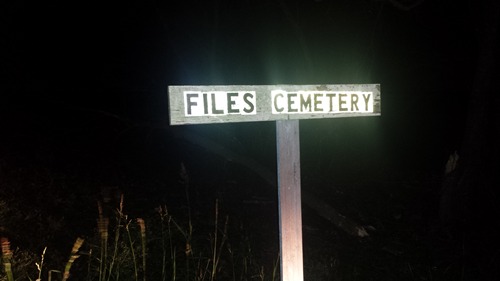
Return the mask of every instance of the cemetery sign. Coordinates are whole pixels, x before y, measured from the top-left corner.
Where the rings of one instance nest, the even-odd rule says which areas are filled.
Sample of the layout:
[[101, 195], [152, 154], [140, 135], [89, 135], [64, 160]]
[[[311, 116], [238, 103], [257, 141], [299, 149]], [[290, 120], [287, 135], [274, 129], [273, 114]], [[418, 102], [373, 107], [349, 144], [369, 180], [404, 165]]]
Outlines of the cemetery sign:
[[171, 125], [240, 122], [288, 120], [364, 116], [375, 116], [380, 115], [380, 84], [370, 84], [350, 85], [247, 85], [215, 86], [211, 85], [203, 86], [169, 86], [170, 120]]

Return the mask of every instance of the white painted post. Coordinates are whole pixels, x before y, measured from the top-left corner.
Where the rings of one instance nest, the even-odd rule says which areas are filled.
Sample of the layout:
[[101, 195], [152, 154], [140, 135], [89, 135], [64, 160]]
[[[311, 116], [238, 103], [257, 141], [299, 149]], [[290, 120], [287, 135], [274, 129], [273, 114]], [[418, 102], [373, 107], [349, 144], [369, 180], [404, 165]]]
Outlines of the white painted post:
[[281, 259], [281, 281], [303, 281], [302, 229], [301, 202], [300, 182], [301, 184], [300, 169], [300, 155], [299, 124], [299, 120], [285, 120], [281, 121], [276, 121], [278, 173], [279, 211], [280, 243]]

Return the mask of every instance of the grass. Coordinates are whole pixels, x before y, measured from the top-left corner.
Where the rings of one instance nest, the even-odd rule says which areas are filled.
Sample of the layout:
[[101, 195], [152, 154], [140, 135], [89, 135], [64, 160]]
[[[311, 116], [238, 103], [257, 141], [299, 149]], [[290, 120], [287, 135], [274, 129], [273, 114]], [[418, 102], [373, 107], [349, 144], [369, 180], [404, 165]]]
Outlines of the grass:
[[[117, 212], [116, 223], [112, 228], [101, 213], [98, 220], [96, 243], [78, 238], [75, 242], [71, 250], [70, 256], [62, 270], [44, 267], [45, 248], [41, 257], [41, 262], [31, 261], [37, 266], [38, 275], [30, 280], [72, 280], [70, 272], [79, 259], [81, 263], [85, 263], [81, 256], [87, 259], [87, 266], [80, 265], [74, 275], [75, 279], [98, 280], [138, 280], [146, 281], [149, 276], [152, 281], [157, 276], [162, 280], [217, 280], [217, 273], [228, 269], [221, 268], [221, 259], [229, 252], [226, 244], [228, 217], [226, 216], [223, 229], [220, 229], [216, 218], [213, 232], [206, 236], [207, 247], [203, 248], [199, 241], [193, 242], [198, 238], [191, 236], [185, 236], [186, 232], [173, 218], [162, 211], [159, 223], [163, 232], [151, 242], [147, 240], [146, 220], [141, 218], [129, 219], [121, 212]], [[13, 268], [13, 253], [10, 249], [10, 242], [7, 237], [2, 237], [2, 262], [4, 269], [0, 276], [0, 280], [14, 281], [17, 269]], [[158, 238], [161, 242], [162, 248], [148, 251], [148, 244], [155, 245]], [[160, 268], [147, 267], [148, 261], [159, 259], [163, 262], [159, 263], [152, 262]], [[235, 276], [243, 276], [235, 272], [235, 264], [231, 265], [233, 280], [238, 280]], [[184, 244], [183, 255], [179, 255], [178, 246]], [[201, 248], [196, 248], [190, 245], [194, 243]], [[114, 238], [109, 240], [110, 232]], [[172, 225], [177, 225], [173, 229]]]
[[[33, 198], [24, 198], [22, 192], [19, 205], [7, 195], [0, 199], [0, 234], [2, 238], [2, 266], [0, 280], [61, 280], [112, 281], [116, 280], [207, 281], [219, 280], [246, 281], [256, 280], [269, 281], [279, 280], [279, 260], [276, 240], [269, 235], [256, 234], [268, 211], [244, 210], [238, 206], [226, 207], [233, 202], [217, 196], [208, 198], [205, 194], [196, 195], [186, 169], [182, 166], [180, 174], [179, 195], [171, 200], [179, 205], [169, 206], [162, 204], [137, 210], [138, 204], [133, 204], [135, 197], [152, 198], [143, 194], [118, 195], [116, 201], [93, 200], [89, 195], [84, 202], [77, 195], [72, 203], [65, 203], [54, 184], [47, 194], [35, 189]], [[465, 276], [462, 243], [451, 243], [441, 236], [429, 239], [422, 225], [424, 216], [412, 217], [418, 213], [410, 208], [424, 206], [425, 198], [417, 197], [422, 187], [416, 184], [405, 187], [398, 184], [390, 188], [379, 186], [370, 195], [362, 187], [357, 191], [351, 187], [340, 194], [326, 194], [347, 215], [354, 217], [360, 214], [378, 230], [369, 239], [359, 240], [346, 236], [306, 209], [304, 213], [304, 268], [305, 280], [460, 280]], [[91, 225], [73, 218], [64, 220], [53, 214], [46, 216], [45, 208], [59, 210], [55, 202], [62, 202], [64, 208], [74, 203], [81, 212], [80, 217], [90, 217]], [[242, 220], [243, 215], [233, 210], [251, 212], [252, 220]], [[397, 205], [387, 201], [391, 194], [402, 194], [405, 198], [392, 199]], [[11, 183], [13, 192], [26, 188]], [[199, 197], [206, 201], [202, 204], [196, 204]], [[83, 192], [85, 188], [79, 187], [74, 192]], [[345, 202], [358, 202], [358, 207]], [[40, 204], [30, 203], [34, 197]], [[83, 236], [75, 241], [75, 233]], [[434, 258], [428, 255], [443, 252]], [[79, 231], [72, 231], [69, 223]], [[78, 228], [81, 223], [87, 228]]]
[[[22, 245], [11, 247], [16, 244], [7, 237], [2, 237], [2, 268], [0, 280], [12, 281], [17, 280], [97, 280], [101, 281], [130, 280], [212, 281], [217, 280], [248, 281], [253, 280], [274, 281], [279, 279], [279, 257], [275, 250], [273, 262], [264, 261], [255, 250], [255, 240], [227, 215], [223, 214], [220, 200], [216, 199], [209, 213], [205, 213], [202, 220], [189, 210], [181, 220], [174, 216], [165, 205], [159, 206], [146, 217], [132, 217], [125, 212], [125, 196], [121, 195], [118, 204], [112, 206], [101, 203], [97, 204], [95, 233], [85, 238], [77, 238], [69, 252], [69, 257], [58, 263], [53, 261], [54, 249], [47, 247], [38, 255], [19, 249]], [[357, 241], [336, 234], [332, 242], [328, 232], [313, 236], [307, 229], [305, 233], [304, 266], [305, 280], [340, 280], [460, 280], [464, 273], [457, 273], [465, 268], [460, 264], [461, 254], [453, 249], [445, 252], [457, 254], [447, 260], [443, 259], [440, 268], [429, 261], [426, 244], [422, 235], [400, 225], [393, 225], [386, 221], [379, 224], [377, 235], [373, 235], [369, 240]], [[314, 245], [307, 242], [314, 238]], [[381, 229], [380, 225], [384, 225], [387, 229]], [[340, 241], [351, 241], [344, 244]]]
[[12, 252], [10, 248], [10, 243], [8, 239], [4, 237], [1, 238], [2, 256], [2, 261], [4, 268], [5, 273], [8, 281], [14, 281], [14, 279], [12, 271], [12, 262], [11, 264], [12, 256]]
[[[53, 248], [45, 246], [41, 255], [31, 254], [21, 262], [15, 251], [11, 251], [11, 242], [8, 237], [2, 237], [2, 261], [3, 269], [0, 273], [0, 279], [9, 281], [22, 280], [52, 281], [57, 280], [97, 280], [101, 281], [132, 280], [136, 281], [157, 280], [213, 281], [218, 280], [278, 280], [277, 264], [265, 265], [251, 254], [252, 245], [246, 240], [236, 236], [231, 240], [229, 236], [230, 220], [229, 215], [222, 215], [219, 200], [215, 200], [211, 214], [206, 214], [205, 218], [211, 218], [210, 221], [194, 221], [189, 200], [189, 179], [186, 170], [182, 167], [181, 178], [186, 191], [187, 208], [185, 220], [179, 220], [169, 213], [165, 205], [157, 207], [154, 212], [145, 217], [131, 217], [125, 211], [125, 196], [121, 193], [119, 203], [115, 205], [97, 201], [97, 220], [94, 234], [84, 238], [77, 238], [69, 252], [69, 256], [64, 262], [57, 264], [60, 260], [49, 262], [54, 257]], [[65, 248], [64, 244], [59, 247]]]
[[[257, 229], [252, 225], [246, 225], [224, 213], [224, 201], [216, 198], [208, 211], [193, 211], [189, 197], [189, 179], [186, 172], [181, 182], [185, 189], [186, 207], [169, 210], [166, 205], [160, 205], [141, 216], [132, 216], [127, 213], [124, 194], [120, 194], [118, 201], [114, 204], [100, 202], [94, 206], [95, 230], [85, 237], [77, 238], [73, 245], [61, 243], [59, 252], [52, 246], [45, 246], [37, 253], [23, 247], [16, 235], [2, 237], [2, 268], [0, 275], [1, 281], [28, 280], [97, 280], [101, 281], [130, 280], [209, 281], [218, 280], [247, 281], [255, 280], [266, 281], [279, 280], [279, 258], [276, 249], [270, 249], [272, 260], [262, 258], [262, 248], [256, 245], [260, 242], [249, 229]], [[304, 266], [305, 280], [441, 280], [462, 280], [465, 276], [461, 243], [452, 244], [440, 237], [432, 250], [445, 252], [450, 257], [438, 259], [438, 263], [432, 263], [428, 256], [431, 248], [422, 232], [417, 229], [419, 218], [409, 219], [403, 225], [400, 221], [399, 211], [365, 204], [366, 209], [372, 209], [371, 215], [381, 221], [373, 225], [378, 229], [368, 240], [356, 240], [332, 229], [328, 231], [323, 221], [311, 222], [311, 213], [306, 211], [304, 220], [307, 225], [304, 235]], [[0, 214], [4, 222], [10, 218], [9, 204], [0, 202]], [[374, 200], [382, 205], [384, 200]], [[254, 214], [260, 218], [263, 214]], [[366, 194], [367, 198], [375, 196]]]

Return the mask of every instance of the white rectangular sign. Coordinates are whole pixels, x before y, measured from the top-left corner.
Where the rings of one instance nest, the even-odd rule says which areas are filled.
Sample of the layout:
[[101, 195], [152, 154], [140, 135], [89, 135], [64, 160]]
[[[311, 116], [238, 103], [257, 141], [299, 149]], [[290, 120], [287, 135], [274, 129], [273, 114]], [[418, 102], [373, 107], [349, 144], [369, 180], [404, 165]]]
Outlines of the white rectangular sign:
[[380, 115], [380, 84], [361, 84], [359, 85], [267, 85], [201, 86], [169, 86], [170, 120], [171, 125], [234, 122], [266, 121], [277, 120], [325, 118], [343, 117], [370, 116]]

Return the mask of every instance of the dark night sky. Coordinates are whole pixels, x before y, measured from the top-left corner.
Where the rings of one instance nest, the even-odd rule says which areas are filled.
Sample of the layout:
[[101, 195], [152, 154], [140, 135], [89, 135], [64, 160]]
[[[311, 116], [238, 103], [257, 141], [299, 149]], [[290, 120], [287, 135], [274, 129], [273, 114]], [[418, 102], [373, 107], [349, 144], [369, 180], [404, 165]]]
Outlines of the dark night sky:
[[[64, 123], [83, 110], [105, 111], [134, 122], [166, 123], [168, 119], [167, 86], [185, 84], [315, 84], [380, 83], [382, 87], [382, 117], [371, 120], [327, 120], [303, 122], [303, 149], [306, 154], [308, 145], [318, 146], [316, 135], [331, 136], [328, 147], [345, 162], [352, 156], [368, 168], [385, 164], [396, 167], [434, 172], [442, 168], [449, 154], [460, 146], [468, 95], [472, 88], [478, 51], [477, 15], [480, 11], [472, 3], [455, 4], [427, 1], [408, 11], [398, 9], [386, 1], [236, 1], [182, 1], [174, 6], [165, 2], [147, 2], [100, 4], [84, 3], [78, 5], [65, 3], [31, 5], [20, 3], [7, 5], [2, 13], [6, 23], [2, 69], [4, 93], [18, 102], [3, 103], [15, 112], [3, 120], [16, 130], [23, 130], [22, 118], [39, 120], [48, 115], [47, 126], [72, 126]], [[211, 126], [215, 130], [235, 130], [244, 135], [236, 126], [248, 125]], [[32, 128], [40, 125], [30, 120]]]

